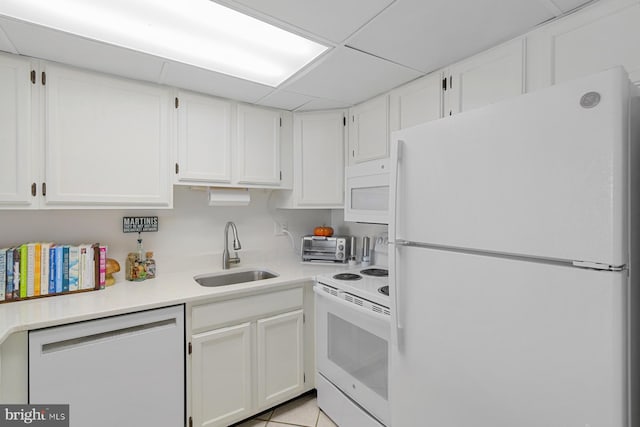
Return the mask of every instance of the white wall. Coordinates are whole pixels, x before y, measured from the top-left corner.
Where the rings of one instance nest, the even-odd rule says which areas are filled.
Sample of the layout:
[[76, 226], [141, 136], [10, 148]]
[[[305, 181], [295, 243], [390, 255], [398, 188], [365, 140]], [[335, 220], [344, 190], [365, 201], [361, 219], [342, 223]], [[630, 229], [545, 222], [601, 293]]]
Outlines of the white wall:
[[331, 211], [331, 225], [334, 230], [334, 234], [339, 235], [351, 235], [357, 237], [357, 260], [360, 261], [362, 254], [362, 237], [366, 236], [370, 237], [373, 243], [373, 237], [388, 231], [388, 226], [380, 224], [371, 224], [351, 222], [344, 222], [344, 211], [336, 209]]
[[[144, 248], [154, 252], [159, 274], [180, 268], [180, 260], [211, 255], [215, 269], [220, 269], [224, 226], [229, 219], [235, 222], [243, 248], [241, 259], [248, 259], [252, 252], [267, 251], [273, 255], [294, 256], [289, 238], [285, 236], [276, 236], [274, 232], [274, 219], [280, 222], [286, 222], [299, 250], [301, 235], [312, 233], [314, 226], [330, 222], [330, 210], [302, 211], [272, 209], [269, 203], [270, 190], [251, 190], [251, 204], [243, 207], [209, 207], [207, 203], [207, 192], [176, 186], [174, 190], [174, 210], [70, 210], [10, 211], [0, 211], [0, 247], [6, 247], [31, 241], [49, 241], [64, 243], [100, 242], [109, 245], [108, 257], [117, 259], [123, 270], [127, 252], [135, 251], [137, 233], [122, 233], [122, 216], [159, 216], [159, 231], [155, 233], [142, 233]], [[116, 277], [118, 281], [125, 279], [121, 271]]]

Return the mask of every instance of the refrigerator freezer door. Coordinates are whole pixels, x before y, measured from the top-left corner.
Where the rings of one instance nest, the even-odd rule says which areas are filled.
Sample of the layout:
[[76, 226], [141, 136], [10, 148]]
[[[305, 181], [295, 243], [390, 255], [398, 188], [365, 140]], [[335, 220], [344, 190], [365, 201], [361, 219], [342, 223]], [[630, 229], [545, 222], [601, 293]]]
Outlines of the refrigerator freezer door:
[[[401, 141], [397, 173], [392, 173], [391, 203], [396, 205], [394, 234], [389, 238], [446, 246], [556, 259], [595, 262], [614, 265], [627, 264], [627, 212], [628, 104], [629, 82], [623, 70], [616, 69], [451, 117], [395, 132], [391, 138], [394, 145]], [[600, 94], [599, 103], [588, 108], [581, 106], [581, 99], [587, 94]]]
[[393, 427], [413, 427], [419, 419], [420, 425], [444, 427], [539, 427], [596, 426], [619, 427], [627, 426], [626, 389], [626, 297], [627, 291], [626, 272], [605, 272], [554, 265], [412, 247], [397, 247], [397, 279], [394, 284], [400, 288], [400, 309], [391, 312], [402, 317], [399, 347], [391, 346], [390, 398]]

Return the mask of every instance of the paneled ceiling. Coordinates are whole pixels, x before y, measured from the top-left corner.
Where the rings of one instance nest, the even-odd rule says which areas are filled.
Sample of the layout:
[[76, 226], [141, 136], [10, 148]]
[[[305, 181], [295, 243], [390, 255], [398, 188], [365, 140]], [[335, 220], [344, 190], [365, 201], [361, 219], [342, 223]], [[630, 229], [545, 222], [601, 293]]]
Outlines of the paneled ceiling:
[[137, 79], [164, 84], [267, 106], [300, 111], [346, 107], [356, 104], [414, 79], [517, 36], [525, 33], [541, 23], [567, 13], [589, 1], [584, 0], [267, 0], [217, 0], [222, 4], [329, 46], [327, 52], [279, 86], [274, 88], [60, 32], [3, 16], [0, 3], [0, 50], [68, 64]]

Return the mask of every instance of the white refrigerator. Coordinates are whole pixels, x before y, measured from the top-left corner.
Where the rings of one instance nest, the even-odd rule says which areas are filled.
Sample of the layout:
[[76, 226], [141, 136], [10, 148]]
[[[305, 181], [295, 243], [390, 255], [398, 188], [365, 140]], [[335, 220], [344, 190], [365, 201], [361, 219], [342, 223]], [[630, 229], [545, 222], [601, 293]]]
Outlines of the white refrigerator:
[[638, 251], [637, 210], [638, 124], [637, 94], [623, 69], [617, 68], [451, 117], [396, 132], [392, 135], [390, 250], [389, 255], [393, 326], [390, 350], [390, 385], [391, 427], [638, 427], [637, 360], [636, 339], [638, 285], [635, 275]]

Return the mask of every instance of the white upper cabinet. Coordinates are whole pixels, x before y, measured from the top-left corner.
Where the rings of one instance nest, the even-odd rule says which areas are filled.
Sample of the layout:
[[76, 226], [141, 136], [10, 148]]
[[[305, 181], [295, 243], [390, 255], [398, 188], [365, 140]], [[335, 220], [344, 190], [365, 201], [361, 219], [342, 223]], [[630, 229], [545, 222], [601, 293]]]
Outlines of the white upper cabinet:
[[280, 111], [240, 104], [237, 108], [237, 139], [236, 144], [237, 154], [236, 158], [235, 181], [239, 184], [259, 184], [267, 186], [278, 186], [281, 180], [280, 157], [280, 131], [282, 119]]
[[168, 89], [160, 87], [48, 64], [46, 68], [45, 101], [45, 155], [46, 187], [45, 202], [47, 206], [68, 207], [171, 207], [172, 201], [169, 160], [169, 118], [170, 98]]
[[442, 117], [443, 94], [442, 87], [442, 73], [435, 72], [394, 90], [390, 94], [389, 124], [391, 132], [434, 120]]
[[[7, 207], [16, 208], [28, 208], [36, 204], [37, 200], [31, 192], [33, 183], [33, 189], [38, 178], [34, 175], [37, 171], [33, 161], [32, 118], [32, 88], [33, 84], [30, 79], [32, 68], [30, 61], [16, 56], [0, 55], [0, 153], [0, 208]], [[34, 80], [36, 75], [34, 70]]]
[[542, 88], [557, 83], [604, 70], [612, 67], [622, 65], [636, 84], [640, 84], [640, 50], [637, 45], [640, 38], [640, 3], [636, 0], [599, 1], [576, 13], [544, 26], [528, 35], [528, 54], [527, 61], [529, 90]]
[[384, 158], [389, 156], [389, 95], [384, 95], [372, 99], [356, 106], [352, 108], [350, 112], [349, 145], [349, 164], [359, 163], [370, 160]]
[[223, 100], [190, 92], [179, 91], [176, 103], [178, 121], [177, 132], [178, 156], [176, 168], [177, 182], [181, 184], [202, 185], [231, 182], [231, 117], [232, 105], [230, 101]]
[[294, 192], [297, 196], [297, 205], [312, 207], [317, 206], [342, 208], [344, 200], [344, 152], [345, 116], [343, 111], [332, 111], [315, 113], [302, 113], [294, 115]]
[[444, 104], [444, 115], [450, 115], [476, 108], [524, 93], [524, 39], [520, 38], [489, 50], [456, 64], [450, 66], [448, 73], [445, 73], [446, 85]]

